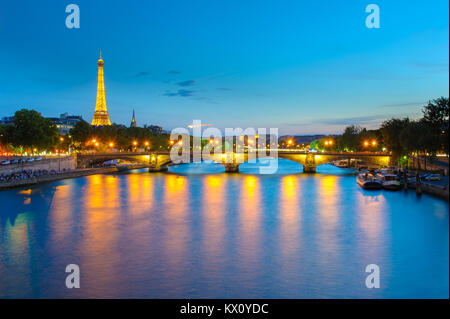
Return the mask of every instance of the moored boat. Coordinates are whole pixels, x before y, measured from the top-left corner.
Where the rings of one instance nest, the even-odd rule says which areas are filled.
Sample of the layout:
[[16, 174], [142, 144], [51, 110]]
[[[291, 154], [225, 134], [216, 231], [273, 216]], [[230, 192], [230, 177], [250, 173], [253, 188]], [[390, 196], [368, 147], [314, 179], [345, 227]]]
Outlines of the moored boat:
[[343, 168], [347, 168], [349, 167], [348, 162], [347, 160], [338, 160], [333, 163], [336, 167]]
[[357, 177], [357, 184], [361, 187], [365, 189], [381, 189], [382, 185], [380, 181], [375, 178], [372, 174], [365, 172], [364, 173], [360, 173]]
[[377, 172], [376, 177], [381, 183], [384, 189], [393, 190], [398, 190], [402, 188], [403, 184], [403, 182], [397, 172], [391, 169], [382, 169]]
[[393, 174], [388, 171], [381, 171], [377, 173], [376, 177], [381, 183], [383, 188], [389, 190], [398, 190], [402, 188], [402, 183], [397, 175]]

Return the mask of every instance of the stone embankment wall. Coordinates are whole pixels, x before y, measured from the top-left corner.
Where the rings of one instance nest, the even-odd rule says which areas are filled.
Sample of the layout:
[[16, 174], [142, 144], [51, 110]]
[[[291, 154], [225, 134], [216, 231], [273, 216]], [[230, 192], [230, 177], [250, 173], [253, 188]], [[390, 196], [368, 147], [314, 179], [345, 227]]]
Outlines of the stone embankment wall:
[[76, 164], [73, 156], [66, 156], [68, 157], [54, 158], [46, 158], [39, 161], [35, 161], [31, 162], [16, 164], [0, 165], [0, 174], [7, 175], [16, 173], [20, 172], [24, 170], [30, 170], [34, 171], [43, 170], [51, 171], [52, 170], [57, 171], [68, 170], [68, 169], [72, 170], [76, 168]]

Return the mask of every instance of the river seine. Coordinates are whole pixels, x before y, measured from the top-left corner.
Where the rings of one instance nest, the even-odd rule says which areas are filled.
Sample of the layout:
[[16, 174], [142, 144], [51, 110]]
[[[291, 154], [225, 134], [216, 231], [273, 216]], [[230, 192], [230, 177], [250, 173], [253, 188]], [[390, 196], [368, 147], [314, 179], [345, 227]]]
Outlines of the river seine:
[[[358, 187], [350, 171], [327, 165], [319, 166], [317, 174], [302, 174], [300, 165], [280, 159], [280, 174], [258, 176], [251, 164], [242, 165], [240, 174], [225, 174], [219, 164], [190, 164], [171, 168], [170, 173], [149, 173], [144, 170], [84, 177], [43, 184], [29, 188], [15, 189], [0, 192], [0, 298], [97, 298], [101, 297], [134, 298], [449, 298], [449, 202], [426, 195], [419, 198], [413, 192], [366, 191]], [[67, 264], [78, 264], [80, 269], [80, 288], [68, 289], [65, 284]], [[380, 288], [367, 289], [365, 267], [374, 263], [380, 268]]]

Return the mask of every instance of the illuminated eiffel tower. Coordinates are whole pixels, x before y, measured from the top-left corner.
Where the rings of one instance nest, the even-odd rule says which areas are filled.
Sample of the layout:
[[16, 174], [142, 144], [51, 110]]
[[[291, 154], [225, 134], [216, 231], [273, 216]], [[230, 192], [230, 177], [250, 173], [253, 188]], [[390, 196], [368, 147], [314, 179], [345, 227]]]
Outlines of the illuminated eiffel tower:
[[108, 114], [107, 109], [105, 94], [104, 79], [103, 67], [104, 63], [102, 59], [101, 52], [100, 53], [100, 57], [98, 61], [98, 77], [97, 94], [96, 105], [93, 119], [91, 125], [98, 126], [111, 125]]

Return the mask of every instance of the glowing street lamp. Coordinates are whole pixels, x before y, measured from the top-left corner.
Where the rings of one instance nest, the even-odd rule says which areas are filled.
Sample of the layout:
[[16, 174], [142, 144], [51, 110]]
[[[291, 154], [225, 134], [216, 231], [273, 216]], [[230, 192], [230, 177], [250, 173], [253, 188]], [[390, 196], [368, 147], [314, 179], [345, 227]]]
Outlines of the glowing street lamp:
[[112, 142], [111, 143], [110, 141], [109, 146], [111, 149], [114, 145], [114, 143]]
[[374, 139], [374, 141], [372, 141], [372, 145], [375, 146], [377, 145], [377, 143]]
[[365, 140], [364, 145], [366, 148], [369, 144], [369, 142], [367, 141], [366, 142]]

